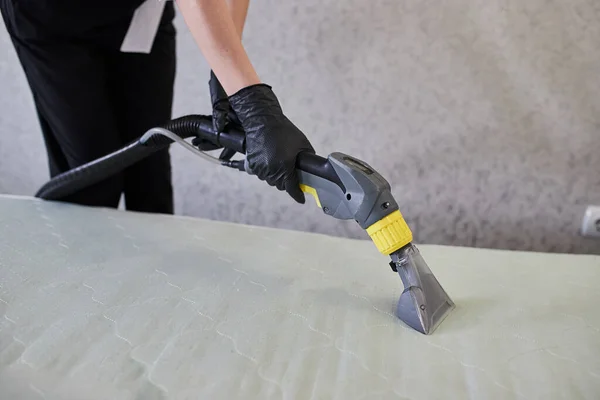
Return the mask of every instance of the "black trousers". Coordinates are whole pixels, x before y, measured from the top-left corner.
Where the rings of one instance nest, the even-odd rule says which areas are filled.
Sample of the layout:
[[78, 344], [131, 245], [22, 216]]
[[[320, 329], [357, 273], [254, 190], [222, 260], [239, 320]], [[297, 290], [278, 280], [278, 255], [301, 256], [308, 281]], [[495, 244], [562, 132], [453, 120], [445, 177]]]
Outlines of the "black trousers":
[[[150, 54], [124, 53], [119, 50], [133, 14], [134, 7], [113, 10], [86, 8], [68, 11], [49, 6], [44, 0], [0, 0], [4, 21], [29, 84], [46, 146], [51, 177], [110, 153], [138, 138], [149, 129], [163, 123], [171, 118], [176, 65], [175, 30], [173, 23], [174, 9], [172, 2], [168, 2]], [[170, 155], [167, 149], [139, 162], [120, 173], [69, 197], [63, 201], [92, 206], [117, 207], [123, 193], [127, 210], [172, 214], [173, 208]]]

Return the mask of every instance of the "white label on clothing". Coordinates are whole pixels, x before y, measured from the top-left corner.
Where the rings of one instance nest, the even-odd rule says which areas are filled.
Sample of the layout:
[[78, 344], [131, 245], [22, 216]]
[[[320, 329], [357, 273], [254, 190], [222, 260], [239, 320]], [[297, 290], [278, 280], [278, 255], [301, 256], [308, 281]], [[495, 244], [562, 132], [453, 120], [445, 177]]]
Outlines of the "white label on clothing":
[[135, 10], [133, 17], [120, 49], [123, 52], [146, 53], [150, 53], [160, 22], [167, 0], [147, 0]]

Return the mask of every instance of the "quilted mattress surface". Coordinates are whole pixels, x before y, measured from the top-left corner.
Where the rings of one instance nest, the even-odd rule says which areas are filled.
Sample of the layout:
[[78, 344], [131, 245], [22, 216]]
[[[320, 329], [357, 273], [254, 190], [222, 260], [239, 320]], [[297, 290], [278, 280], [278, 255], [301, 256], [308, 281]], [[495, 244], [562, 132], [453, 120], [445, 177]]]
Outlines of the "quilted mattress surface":
[[181, 217], [160, 216], [88, 208], [24, 198], [0, 197], [0, 399], [469, 399], [600, 399], [600, 256], [555, 255], [419, 245], [429, 266], [458, 306], [431, 336], [426, 336], [408, 328], [393, 315], [403, 284], [370, 242]]

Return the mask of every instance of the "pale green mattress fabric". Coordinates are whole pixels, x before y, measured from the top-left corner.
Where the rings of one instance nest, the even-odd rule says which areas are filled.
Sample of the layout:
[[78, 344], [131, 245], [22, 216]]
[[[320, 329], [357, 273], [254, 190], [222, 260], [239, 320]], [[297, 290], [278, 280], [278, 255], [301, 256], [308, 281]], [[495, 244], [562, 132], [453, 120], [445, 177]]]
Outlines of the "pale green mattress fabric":
[[178, 217], [156, 216], [65, 205], [24, 198], [0, 197], [0, 399], [509, 399], [600, 399], [600, 256], [554, 255], [432, 246], [420, 246], [425, 258], [458, 307], [430, 337], [408, 329], [392, 314], [403, 284], [370, 242]]

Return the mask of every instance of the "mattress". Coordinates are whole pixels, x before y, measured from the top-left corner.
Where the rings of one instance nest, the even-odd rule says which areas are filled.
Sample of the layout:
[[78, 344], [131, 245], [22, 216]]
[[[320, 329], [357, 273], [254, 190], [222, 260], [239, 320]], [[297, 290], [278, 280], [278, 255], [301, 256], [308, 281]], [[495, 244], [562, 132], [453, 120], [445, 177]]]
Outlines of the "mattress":
[[[457, 306], [433, 334], [427, 337], [405, 326], [393, 313], [403, 284], [371, 242], [189, 218], [143, 214], [46, 202], [28, 198], [0, 197], [0, 399], [509, 399], [600, 399], [600, 256], [527, 253], [424, 245], [418, 246], [433, 271]], [[298, 207], [298, 216], [319, 210]]]

